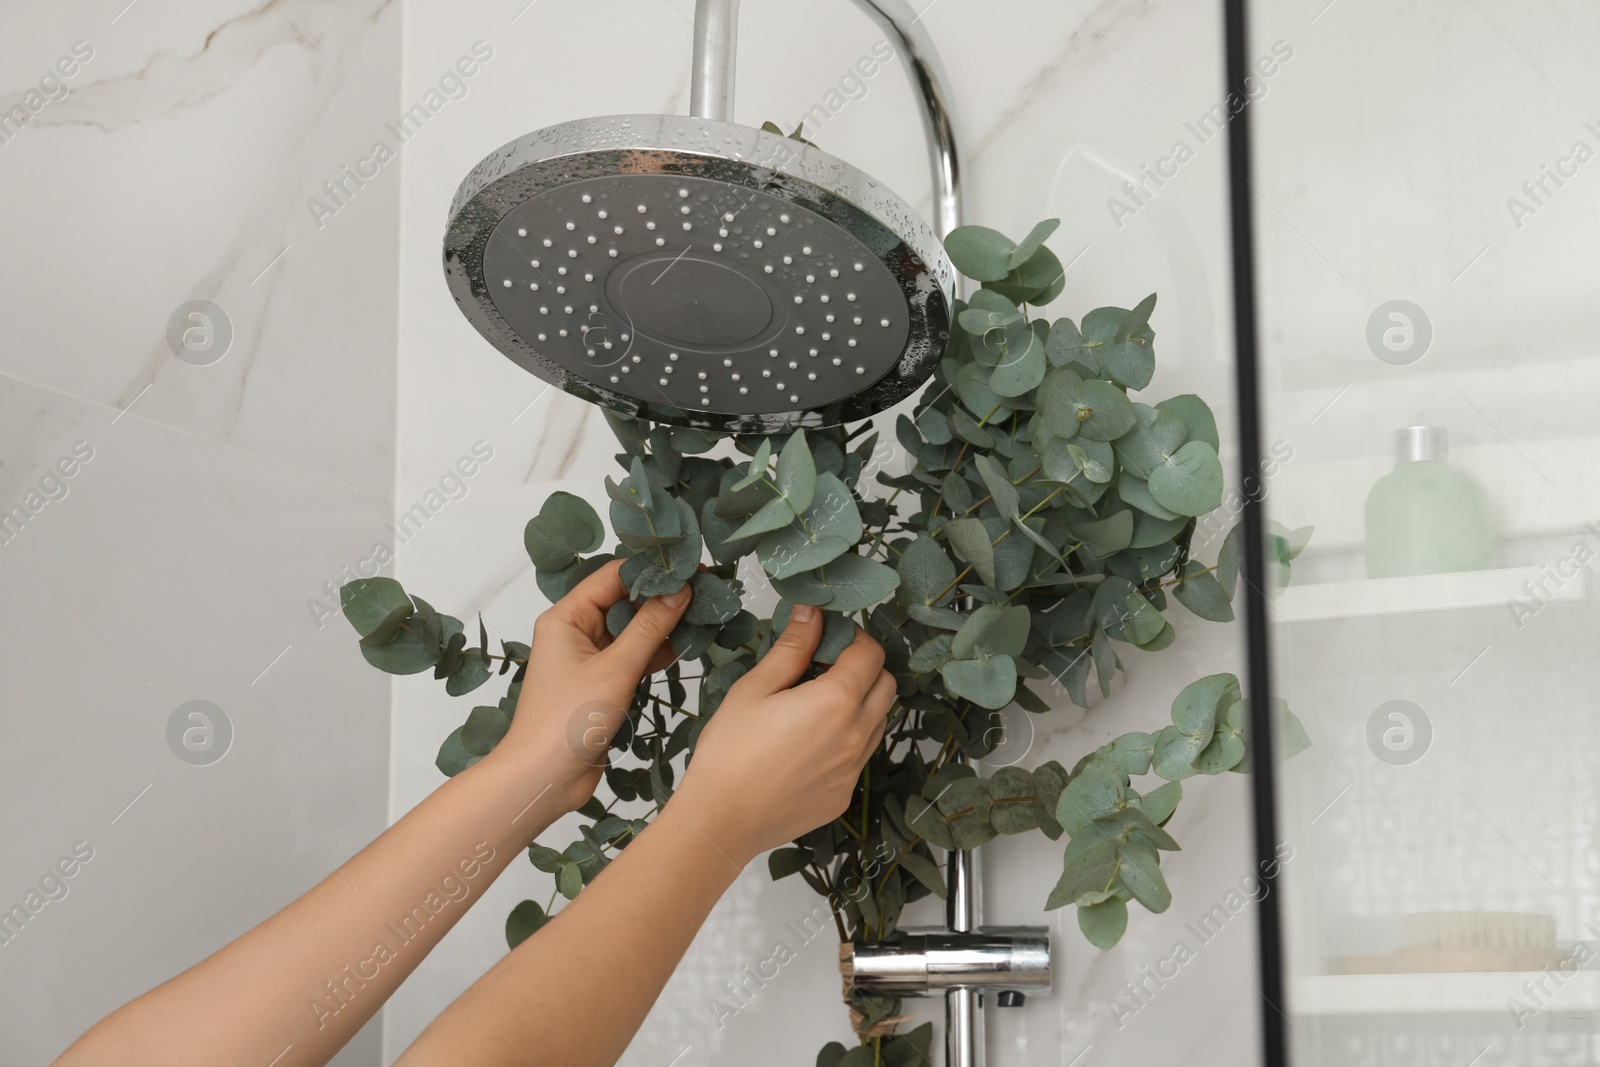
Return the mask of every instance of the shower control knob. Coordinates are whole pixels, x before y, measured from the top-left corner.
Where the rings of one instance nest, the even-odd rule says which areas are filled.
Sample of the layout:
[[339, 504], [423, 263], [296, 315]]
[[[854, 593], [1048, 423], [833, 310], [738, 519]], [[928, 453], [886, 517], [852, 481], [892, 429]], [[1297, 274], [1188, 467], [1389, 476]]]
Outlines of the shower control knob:
[[1022, 1007], [1026, 1001], [1025, 994], [1018, 990], [1001, 990], [997, 996], [997, 1005], [1002, 1008], [1009, 1008]]

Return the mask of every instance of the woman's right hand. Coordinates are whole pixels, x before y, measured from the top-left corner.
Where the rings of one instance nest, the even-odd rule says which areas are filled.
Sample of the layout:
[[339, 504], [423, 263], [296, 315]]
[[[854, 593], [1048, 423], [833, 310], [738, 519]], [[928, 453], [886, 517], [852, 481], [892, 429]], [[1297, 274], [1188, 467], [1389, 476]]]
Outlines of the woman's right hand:
[[815, 607], [796, 606], [786, 627], [764, 657], [732, 686], [700, 735], [682, 785], [669, 802], [733, 861], [743, 865], [764, 851], [790, 841], [839, 817], [847, 809], [862, 767], [880, 742], [896, 691], [895, 677], [883, 669], [885, 654], [879, 643], [857, 627], [854, 641], [821, 676], [796, 686], [811, 662], [822, 633], [822, 611]]

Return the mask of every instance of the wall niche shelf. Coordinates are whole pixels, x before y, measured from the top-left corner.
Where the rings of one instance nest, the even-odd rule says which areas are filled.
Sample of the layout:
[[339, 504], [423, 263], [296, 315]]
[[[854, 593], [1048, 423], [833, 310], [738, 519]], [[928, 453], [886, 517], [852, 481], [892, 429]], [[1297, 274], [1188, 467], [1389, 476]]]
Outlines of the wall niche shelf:
[[[1440, 973], [1307, 976], [1292, 979], [1290, 1002], [1297, 1016], [1329, 1024], [1415, 1026], [1419, 1019], [1436, 1018], [1442, 1023], [1472, 1017], [1494, 1029], [1517, 1030], [1519, 1020], [1525, 1028], [1600, 1034], [1600, 971], [1580, 970], [1570, 975], [1559, 972]], [[1534, 984], [1544, 980], [1544, 992], [1529, 992], [1524, 983]], [[1513, 1014], [1512, 1000], [1528, 1012]]]
[[[1510, 605], [1516, 599], [1542, 611], [1542, 604], [1582, 605], [1591, 602], [1592, 574], [1582, 567], [1571, 577], [1562, 578], [1546, 566], [1534, 566], [1390, 578], [1352, 580], [1289, 586], [1276, 601], [1278, 619], [1294, 623], [1343, 620], [1487, 608], [1502, 610], [1510, 621], [1517, 619]], [[1542, 577], [1545, 591], [1530, 595], [1529, 588], [1537, 591]]]

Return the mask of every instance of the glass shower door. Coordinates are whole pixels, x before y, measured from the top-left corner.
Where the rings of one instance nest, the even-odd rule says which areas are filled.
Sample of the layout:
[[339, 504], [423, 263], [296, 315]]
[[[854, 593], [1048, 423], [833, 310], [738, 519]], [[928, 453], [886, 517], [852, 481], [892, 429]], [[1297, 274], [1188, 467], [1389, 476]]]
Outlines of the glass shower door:
[[1262, 0], [1248, 4], [1251, 115], [1263, 469], [1272, 687], [1301, 721], [1310, 746], [1276, 763], [1276, 833], [1286, 854], [1277, 900], [1284, 928], [1282, 1032], [1293, 1065], [1533, 1065], [1600, 1063], [1600, 628], [1592, 571], [1600, 550], [1600, 192], [1600, 11], [1590, 4], [1468, 0], [1428, 3], [1381, 0]]

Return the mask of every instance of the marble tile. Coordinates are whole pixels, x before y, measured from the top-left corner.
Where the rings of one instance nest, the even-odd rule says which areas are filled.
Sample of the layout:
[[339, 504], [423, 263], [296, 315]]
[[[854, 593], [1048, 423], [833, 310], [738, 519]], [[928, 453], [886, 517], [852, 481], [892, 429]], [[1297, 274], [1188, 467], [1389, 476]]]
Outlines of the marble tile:
[[[9, 606], [0, 633], [8, 654], [7, 744], [0, 758], [0, 798], [11, 817], [0, 832], [8, 904], [78, 840], [93, 850], [62, 900], [49, 903], [0, 953], [0, 1024], [17, 1061], [46, 1062], [99, 1017], [208, 955], [311, 887], [383, 829], [387, 796], [389, 684], [362, 661], [348, 633], [314, 631], [302, 600], [324, 575], [330, 545], [361, 543], [389, 515], [385, 498], [353, 492], [339, 480], [128, 414], [0, 377], [0, 500], [24, 502], [42, 488], [39, 510], [0, 546], [0, 594]], [[169, 724], [181, 704], [211, 701], [212, 763], [188, 764], [170, 746]], [[377, 1030], [369, 1029], [346, 1052], [345, 1065], [377, 1061]], [[179, 731], [209, 724], [179, 717]]]
[[[21, 106], [27, 124], [0, 127], [0, 192], [19, 209], [0, 219], [0, 242], [29, 252], [0, 266], [0, 313], [10, 342], [0, 357], [0, 372], [119, 409], [130, 407], [174, 427], [283, 460], [369, 492], [386, 492], [392, 480], [398, 166], [383, 169], [358, 188], [339, 169], [359, 162], [396, 112], [400, 5], [374, 0], [338, 6], [292, 2], [169, 8], [139, 2], [93, 14], [43, 8], [7, 14], [16, 64], [0, 92], [0, 113]], [[206, 300], [222, 309], [206, 359], [220, 353], [225, 321], [232, 341], [217, 361], [201, 367], [178, 360], [168, 342], [169, 317], [189, 300]], [[77, 45], [86, 57], [48, 101], [39, 96], [36, 78]], [[346, 182], [346, 206], [320, 220], [307, 205], [331, 179]]]

